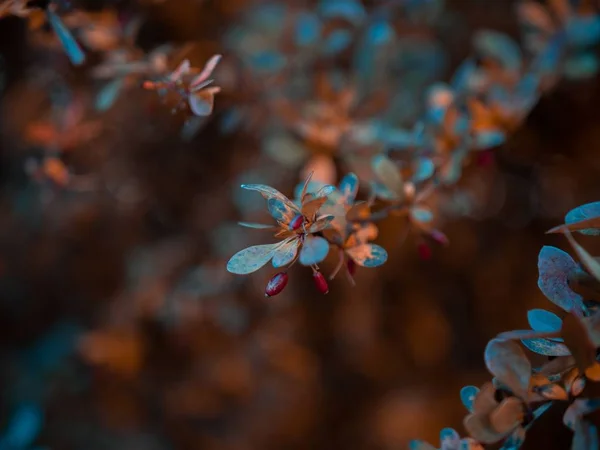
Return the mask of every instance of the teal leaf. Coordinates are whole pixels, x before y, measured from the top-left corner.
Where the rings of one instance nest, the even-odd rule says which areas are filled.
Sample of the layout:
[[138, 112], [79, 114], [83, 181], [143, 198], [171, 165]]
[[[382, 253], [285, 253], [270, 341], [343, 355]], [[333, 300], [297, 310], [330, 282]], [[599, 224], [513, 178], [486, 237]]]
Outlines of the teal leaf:
[[583, 300], [581, 296], [573, 291], [569, 286], [569, 278], [573, 277], [578, 271], [578, 264], [573, 260], [569, 254], [555, 247], [549, 246], [544, 246], [539, 254], [538, 261], [539, 278], [538, 279], [538, 286], [544, 295], [551, 301], [566, 311], [581, 311], [583, 308]]

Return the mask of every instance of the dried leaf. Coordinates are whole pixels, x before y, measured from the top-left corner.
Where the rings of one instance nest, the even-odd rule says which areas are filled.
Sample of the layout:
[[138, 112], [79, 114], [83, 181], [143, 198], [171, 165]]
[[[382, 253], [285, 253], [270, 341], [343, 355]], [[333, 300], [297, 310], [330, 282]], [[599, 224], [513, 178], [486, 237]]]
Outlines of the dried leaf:
[[501, 433], [499, 433], [494, 429], [493, 429], [489, 420], [488, 416], [480, 414], [471, 414], [466, 416], [463, 422], [465, 428], [469, 435], [481, 442], [487, 444], [491, 444], [499, 441], [505, 436]]
[[320, 197], [309, 201], [302, 205], [302, 210], [301, 208], [302, 213], [307, 219], [311, 220], [317, 213], [327, 200], [327, 197]]
[[526, 398], [531, 374], [531, 364], [520, 346], [513, 341], [507, 340], [493, 339], [488, 344], [485, 351], [485, 361], [488, 369], [502, 384], [506, 386], [515, 394], [522, 398]]
[[524, 414], [522, 401], [515, 397], [510, 397], [503, 400], [500, 404], [489, 416], [490, 423], [492, 428], [499, 433], [505, 435], [518, 426], [522, 422]]

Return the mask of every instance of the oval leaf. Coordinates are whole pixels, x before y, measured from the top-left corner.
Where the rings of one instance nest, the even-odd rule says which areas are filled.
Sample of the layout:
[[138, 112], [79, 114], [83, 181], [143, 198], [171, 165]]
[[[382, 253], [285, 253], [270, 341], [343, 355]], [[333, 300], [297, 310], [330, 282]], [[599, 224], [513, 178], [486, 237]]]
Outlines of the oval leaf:
[[502, 384], [507, 386], [514, 394], [526, 399], [531, 373], [531, 364], [521, 347], [513, 341], [494, 339], [489, 342], [485, 351], [485, 361], [488, 369]]
[[278, 247], [282, 245], [281, 243], [274, 243], [276, 244], [257, 245], [246, 248], [233, 255], [227, 264], [227, 269], [230, 273], [239, 274], [248, 274], [254, 272], [262, 267], [270, 261]]
[[359, 265], [365, 267], [378, 267], [386, 262], [388, 256], [386, 250], [378, 245], [374, 244], [364, 244], [348, 249], [346, 252], [350, 258], [351, 258]]
[[557, 248], [549, 246], [544, 246], [540, 252], [538, 259], [538, 267], [539, 273], [538, 286], [547, 298], [566, 311], [581, 311], [583, 307], [582, 297], [570, 289], [569, 285], [569, 278], [573, 276], [577, 273], [578, 267], [577, 263], [573, 260], [569, 254]]
[[329, 249], [329, 244], [327, 240], [321, 237], [308, 235], [305, 239], [301, 250], [299, 260], [302, 265], [309, 266], [322, 262], [327, 256]]

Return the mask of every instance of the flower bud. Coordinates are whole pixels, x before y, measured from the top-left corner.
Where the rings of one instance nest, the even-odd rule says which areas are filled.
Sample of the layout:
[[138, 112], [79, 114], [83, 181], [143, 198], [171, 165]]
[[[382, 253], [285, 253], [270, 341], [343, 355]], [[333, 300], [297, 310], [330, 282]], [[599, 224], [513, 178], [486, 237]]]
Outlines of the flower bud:
[[432, 256], [432, 250], [430, 246], [426, 243], [422, 242], [417, 245], [418, 256], [419, 254], [420, 259], [425, 260], [430, 260]]
[[287, 272], [281, 272], [276, 274], [271, 278], [267, 284], [265, 291], [265, 296], [270, 297], [274, 296], [280, 293], [286, 286], [288, 281], [288, 277]]
[[353, 277], [356, 271], [356, 264], [354, 260], [350, 258], [349, 258], [347, 262], [347, 267], [348, 273]]
[[321, 272], [316, 271], [313, 273], [313, 277], [315, 284], [315, 285], [319, 291], [323, 294], [327, 294], [329, 291], [328, 284], [325, 278]]
[[304, 221], [304, 216], [301, 214], [297, 214], [289, 223], [289, 229], [294, 231], [298, 229], [303, 225]]
[[446, 235], [442, 232], [438, 230], [434, 230], [430, 232], [430, 236], [433, 240], [439, 244], [446, 246], [450, 243]]

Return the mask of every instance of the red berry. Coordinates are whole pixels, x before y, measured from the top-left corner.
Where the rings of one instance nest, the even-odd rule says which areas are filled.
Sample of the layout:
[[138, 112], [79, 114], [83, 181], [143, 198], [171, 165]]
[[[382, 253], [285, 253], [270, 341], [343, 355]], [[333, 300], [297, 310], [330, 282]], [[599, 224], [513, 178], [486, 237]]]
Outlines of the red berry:
[[417, 248], [419, 256], [422, 260], [427, 260], [431, 259], [432, 255], [432, 251], [430, 246], [424, 242], [422, 242], [418, 244]]
[[316, 286], [319, 291], [323, 294], [327, 294], [329, 291], [328, 284], [325, 278], [321, 272], [315, 271], [313, 274], [313, 278]]
[[271, 278], [267, 284], [265, 291], [265, 296], [268, 297], [274, 296], [278, 294], [286, 287], [288, 280], [288, 276], [286, 272], [281, 272], [276, 274]]
[[348, 259], [347, 263], [347, 267], [348, 273], [352, 276], [355, 274], [356, 270], [356, 264], [354, 260], [352, 259]]
[[477, 153], [476, 162], [477, 166], [482, 167], [487, 167], [491, 165], [494, 161], [494, 154], [492, 150], [485, 150]]
[[289, 229], [294, 231], [298, 229], [303, 225], [304, 221], [304, 216], [301, 214], [297, 214], [289, 223]]

